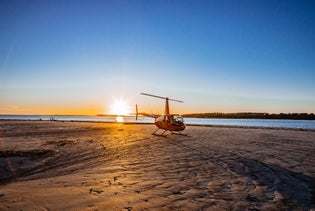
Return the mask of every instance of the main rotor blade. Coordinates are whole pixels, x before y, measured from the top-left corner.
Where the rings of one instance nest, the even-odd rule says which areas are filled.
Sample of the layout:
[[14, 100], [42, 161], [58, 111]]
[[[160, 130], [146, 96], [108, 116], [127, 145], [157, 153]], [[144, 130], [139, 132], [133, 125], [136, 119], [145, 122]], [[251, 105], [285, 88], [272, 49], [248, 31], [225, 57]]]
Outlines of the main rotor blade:
[[168, 100], [182, 103], [184, 102], [179, 100], [174, 99], [170, 99], [168, 98], [155, 95], [144, 93], [139, 93], [142, 95], [151, 96], [149, 97], [154, 97], [162, 99], [168, 99]]

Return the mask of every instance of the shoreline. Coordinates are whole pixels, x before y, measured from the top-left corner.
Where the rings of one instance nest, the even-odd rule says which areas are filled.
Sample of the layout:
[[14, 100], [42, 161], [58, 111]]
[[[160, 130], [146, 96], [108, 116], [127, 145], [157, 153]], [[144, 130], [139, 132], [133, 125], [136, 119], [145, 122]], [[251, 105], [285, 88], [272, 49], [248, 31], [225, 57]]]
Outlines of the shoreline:
[[315, 208], [315, 166], [314, 162], [315, 138], [315, 131], [276, 130], [261, 128], [251, 128], [188, 126], [187, 130], [188, 136], [169, 134], [164, 137], [150, 135], [155, 129], [154, 124], [128, 124], [84, 122], [40, 121], [11, 121], [0, 121], [1, 140], [0, 147], [1, 151], [0, 158], [0, 210], [23, 210], [46, 209], [59, 210], [63, 209], [82, 210], [108, 209], [115, 210], [139, 210], [154, 209], [165, 210], [236, 209], [281, 210], [285, 209], [302, 210]]

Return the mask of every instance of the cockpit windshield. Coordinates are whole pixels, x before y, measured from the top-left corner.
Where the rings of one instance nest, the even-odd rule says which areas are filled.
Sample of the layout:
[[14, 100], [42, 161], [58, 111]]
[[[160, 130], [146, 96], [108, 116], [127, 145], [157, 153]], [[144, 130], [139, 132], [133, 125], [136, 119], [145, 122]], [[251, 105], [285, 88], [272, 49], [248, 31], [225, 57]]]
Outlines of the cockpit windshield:
[[175, 125], [183, 125], [184, 124], [184, 120], [182, 116], [178, 115], [172, 115], [172, 123]]

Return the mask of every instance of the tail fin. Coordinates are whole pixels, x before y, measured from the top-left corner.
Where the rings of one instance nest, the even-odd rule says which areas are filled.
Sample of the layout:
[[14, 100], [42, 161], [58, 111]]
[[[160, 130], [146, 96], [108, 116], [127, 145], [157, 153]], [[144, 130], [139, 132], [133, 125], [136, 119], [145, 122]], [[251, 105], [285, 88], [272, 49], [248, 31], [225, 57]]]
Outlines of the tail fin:
[[136, 103], [136, 121], [138, 118], [138, 107]]

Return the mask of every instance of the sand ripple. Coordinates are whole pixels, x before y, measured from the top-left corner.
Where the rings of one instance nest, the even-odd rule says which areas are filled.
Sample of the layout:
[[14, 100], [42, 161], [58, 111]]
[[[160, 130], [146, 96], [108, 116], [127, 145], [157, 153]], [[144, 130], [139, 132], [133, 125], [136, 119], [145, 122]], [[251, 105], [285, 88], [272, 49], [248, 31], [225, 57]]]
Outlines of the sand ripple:
[[[93, 210], [97, 209], [128, 210], [247, 210], [270, 210], [289, 209], [300, 210], [314, 208], [315, 155], [315, 137], [312, 131], [271, 130], [265, 129], [210, 127], [187, 127], [188, 136], [180, 136], [171, 134], [165, 137], [152, 136], [154, 125], [133, 125], [98, 123], [16, 121], [0, 121], [2, 136], [1, 140], [2, 152], [0, 156], [1, 166], [0, 181], [1, 185], [0, 196], [0, 209], [80, 209]], [[61, 205], [60, 200], [66, 201]]]

